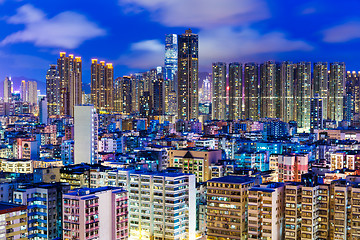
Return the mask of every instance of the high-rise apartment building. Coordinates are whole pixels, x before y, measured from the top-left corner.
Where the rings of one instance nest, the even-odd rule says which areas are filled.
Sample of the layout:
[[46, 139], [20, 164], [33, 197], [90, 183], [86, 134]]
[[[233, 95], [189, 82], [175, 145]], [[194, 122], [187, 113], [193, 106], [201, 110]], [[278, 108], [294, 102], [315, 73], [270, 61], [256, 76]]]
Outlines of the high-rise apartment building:
[[324, 110], [323, 105], [324, 107], [324, 101], [326, 101], [326, 99], [319, 97], [317, 93], [312, 99], [311, 97], [310, 116], [310, 131], [313, 132], [313, 130], [318, 129], [323, 129], [323, 121], [324, 119], [323, 114]]
[[98, 128], [99, 126], [98, 115], [95, 110], [93, 105], [81, 105], [75, 106], [74, 123], [74, 163], [77, 164], [85, 163], [92, 164], [97, 163], [98, 159]]
[[59, 73], [56, 67], [56, 65], [50, 65], [50, 69], [47, 71], [46, 78], [46, 92], [48, 107], [47, 105], [48, 111], [48, 116], [60, 115], [60, 105], [61, 107], [60, 96], [61, 91], [60, 88], [60, 78]]
[[127, 192], [121, 188], [113, 187], [102, 187], [98, 188], [80, 188], [63, 195], [62, 203], [63, 207], [63, 230], [64, 240], [70, 240], [74, 239], [85, 240], [95, 239], [110, 240], [123, 240], [128, 239], [128, 201]]
[[175, 34], [167, 34], [165, 40], [165, 63], [164, 76], [164, 80], [169, 83], [170, 88], [168, 89], [171, 91], [177, 91], [177, 81], [176, 76], [178, 69], [178, 36]]
[[317, 96], [317, 97], [322, 99], [323, 111], [323, 119], [327, 119], [328, 96], [329, 92], [329, 84], [328, 67], [328, 63], [326, 62], [318, 62], [313, 64], [313, 81], [312, 86], [313, 84], [312, 96], [313, 98]]
[[112, 113], [114, 110], [114, 88], [113, 84], [114, 78], [114, 71], [112, 63], [105, 63], [105, 61], [100, 61], [99, 63], [97, 59], [92, 59], [91, 72], [91, 101], [98, 113]]
[[172, 240], [191, 239], [195, 239], [196, 215], [196, 198], [195, 175], [176, 173], [143, 172], [123, 173], [119, 172], [119, 179], [124, 179], [127, 183], [129, 194], [129, 220], [130, 238], [138, 240], [143, 239], [167, 239]]
[[229, 119], [232, 120], [242, 119], [244, 118], [243, 113], [243, 81], [242, 64], [235, 62], [229, 64]]
[[346, 82], [345, 86], [346, 84], [345, 90], [346, 88], [346, 93], [351, 93], [353, 99], [354, 105], [354, 113], [360, 113], [360, 72], [351, 71], [353, 72], [347, 71]]
[[249, 189], [248, 198], [248, 240], [263, 239], [270, 239], [277, 240], [284, 239], [284, 224], [285, 220], [284, 217], [285, 213], [284, 208], [285, 208], [284, 193], [284, 183], [268, 183], [255, 186]]
[[207, 182], [207, 191], [206, 195], [207, 199], [207, 205], [206, 209], [207, 215], [207, 239], [211, 240], [226, 239], [247, 239], [248, 234], [248, 190], [256, 184], [258, 184], [255, 178], [232, 176], [226, 176], [219, 178], [213, 178]]
[[28, 234], [27, 227], [27, 206], [8, 203], [6, 202], [0, 202], [0, 240], [15, 239], [27, 239]]
[[12, 101], [13, 86], [13, 82], [11, 81], [11, 77], [6, 77], [3, 84], [5, 84], [2, 86], [4, 86], [3, 90], [4, 102], [7, 103]]
[[226, 118], [226, 84], [227, 86], [226, 79], [226, 73], [227, 75], [226, 67], [226, 63], [220, 62], [216, 63], [213, 63], [212, 66], [212, 119], [221, 120], [225, 120]]
[[259, 97], [260, 93], [259, 84], [259, 68], [257, 64], [255, 63], [246, 63], [244, 66], [244, 85], [245, 93], [244, 91], [245, 105], [245, 118], [248, 119], [258, 120], [260, 115], [259, 101], [260, 101]]
[[177, 90], [178, 98], [178, 118], [183, 120], [198, 119], [198, 35], [193, 33], [190, 29], [183, 34], [178, 36], [178, 92]]
[[164, 85], [164, 81], [163, 79], [159, 77], [152, 83], [153, 87], [153, 92], [152, 96], [153, 104], [152, 103], [153, 109], [153, 114], [156, 115], [164, 115], [165, 111], [165, 100], [164, 96], [165, 90]]
[[328, 112], [328, 116], [327, 114], [328, 119], [333, 120], [339, 122], [343, 120], [343, 111], [340, 110], [343, 108], [343, 103], [345, 83], [346, 69], [345, 64], [336, 62], [334, 63], [330, 63], [329, 89]]
[[22, 80], [20, 87], [20, 96], [23, 102], [28, 102], [32, 104], [37, 104], [37, 82], [35, 81], [28, 81]]
[[311, 91], [311, 62], [301, 62], [297, 64], [296, 73], [296, 83], [295, 87], [296, 95], [296, 112], [297, 116], [296, 119], [298, 126], [298, 130], [308, 132], [310, 131], [310, 113]]
[[280, 104], [281, 113], [280, 116], [281, 120], [285, 122], [294, 121], [296, 120], [296, 103], [295, 74], [296, 64], [289, 62], [283, 62], [281, 65], [281, 77], [280, 81], [281, 85], [280, 90], [281, 95]]
[[280, 65], [272, 61], [264, 62], [260, 67], [260, 112], [262, 118], [280, 118]]
[[66, 52], [61, 52], [59, 57], [57, 61], [57, 69], [59, 73], [60, 83], [60, 115], [69, 116], [74, 116], [74, 106], [82, 103], [82, 62], [81, 57], [75, 57], [72, 55], [66, 56]]
[[182, 169], [184, 173], [190, 173], [195, 175], [197, 182], [205, 182], [211, 179], [211, 173], [210, 168], [211, 164], [216, 164], [221, 158], [221, 150], [216, 150], [188, 149], [190, 150], [184, 149], [179, 150], [169, 150], [169, 161], [170, 167], [177, 167]]
[[28, 211], [28, 239], [33, 240], [62, 239], [62, 203], [61, 199], [63, 194], [70, 190], [70, 185], [66, 183], [41, 183], [37, 184], [24, 186], [14, 191], [13, 198], [14, 196], [13, 202], [18, 204], [27, 205]]
[[119, 77], [115, 79], [114, 86], [114, 100], [115, 112], [123, 114], [128, 114], [132, 113], [132, 83], [132, 77], [128, 76], [123, 76], [125, 77]]

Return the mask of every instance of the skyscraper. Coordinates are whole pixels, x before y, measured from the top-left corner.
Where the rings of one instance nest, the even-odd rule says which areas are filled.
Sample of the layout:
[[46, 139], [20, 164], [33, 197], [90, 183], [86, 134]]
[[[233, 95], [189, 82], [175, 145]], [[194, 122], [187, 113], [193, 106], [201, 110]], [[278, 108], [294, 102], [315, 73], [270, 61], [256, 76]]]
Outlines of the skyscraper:
[[242, 64], [235, 62], [229, 64], [229, 119], [232, 120], [242, 119], [243, 117], [243, 110], [242, 112], [243, 104], [243, 85], [242, 80], [243, 82], [242, 69]]
[[74, 163], [77, 164], [85, 163], [89, 164], [93, 164], [97, 163], [98, 158], [97, 154], [98, 148], [98, 115], [97, 115], [93, 105], [79, 105], [75, 106], [74, 119]]
[[271, 61], [261, 64], [260, 69], [260, 112], [262, 118], [280, 118], [280, 69], [279, 65]]
[[259, 118], [259, 84], [258, 77], [259, 75], [258, 70], [259, 72], [258, 65], [255, 63], [246, 63], [244, 67], [244, 86], [245, 92], [244, 91], [245, 100], [245, 118], [248, 119], [258, 120]]
[[132, 83], [131, 79], [133, 79], [129, 76], [125, 76], [123, 77], [119, 77], [115, 79], [114, 86], [114, 100], [115, 112], [125, 114], [130, 114], [132, 111], [132, 101], [131, 97], [132, 89], [131, 83]]
[[213, 94], [212, 95], [212, 119], [223, 120], [227, 119], [226, 118], [226, 63], [220, 62], [216, 63], [212, 63], [212, 75], [213, 76], [212, 81], [213, 85], [212, 90]]
[[347, 71], [346, 84], [346, 93], [351, 93], [353, 97], [354, 105], [354, 113], [360, 113], [360, 72], [351, 71], [353, 72]]
[[6, 77], [4, 81], [4, 89], [3, 87], [4, 95], [4, 102], [11, 102], [12, 100], [13, 85], [13, 81], [12, 83], [11, 78], [7, 77]]
[[311, 132], [316, 129], [323, 129], [323, 102], [324, 102], [323, 98], [319, 97], [319, 94], [315, 94], [315, 95], [311, 100], [310, 120], [310, 127]]
[[281, 114], [280, 116], [282, 121], [287, 122], [296, 120], [296, 116], [295, 93], [295, 74], [296, 64], [294, 64], [290, 62], [283, 62], [281, 65], [281, 88], [280, 86], [281, 98], [280, 102], [281, 110]]
[[32, 104], [37, 104], [37, 82], [35, 81], [29, 81], [27, 82], [26, 83], [26, 101]]
[[82, 62], [81, 57], [75, 57], [71, 54], [67, 57], [65, 52], [61, 52], [60, 57], [57, 61], [57, 68], [59, 72], [60, 82], [60, 114], [67, 116], [74, 116], [74, 106], [82, 103]]
[[165, 65], [164, 76], [164, 80], [169, 82], [169, 86], [171, 86], [170, 91], [176, 91], [177, 82], [176, 75], [178, 68], [178, 36], [175, 34], [168, 34], [166, 35], [165, 44]]
[[56, 68], [56, 65], [50, 65], [50, 69], [47, 71], [46, 78], [46, 91], [48, 111], [48, 116], [59, 115], [60, 115], [60, 104], [61, 106], [60, 97], [60, 92], [61, 94], [60, 87], [60, 79], [59, 74]]
[[183, 120], [198, 119], [198, 34], [193, 34], [190, 29], [186, 30], [185, 34], [180, 35], [178, 39], [178, 105], [178, 118]]
[[311, 91], [311, 62], [301, 62], [297, 64], [296, 75], [296, 83], [295, 87], [296, 95], [296, 103], [297, 111], [296, 109], [297, 116], [296, 120], [298, 124], [298, 130], [308, 132], [310, 129], [310, 113]]
[[97, 59], [92, 59], [91, 72], [91, 101], [98, 113], [112, 113], [114, 110], [113, 82], [114, 80], [113, 74], [114, 74], [112, 63], [105, 64], [105, 61], [100, 61], [99, 64]]
[[329, 89], [328, 113], [328, 119], [337, 121], [338, 122], [343, 120], [343, 102], [345, 83], [346, 70], [345, 65], [344, 63], [340, 63], [336, 62], [334, 63], [330, 63]]
[[323, 118], [327, 120], [327, 116], [328, 96], [329, 83], [328, 74], [328, 63], [326, 62], [319, 62], [313, 64], [313, 83], [312, 98], [313, 96], [314, 98], [317, 93], [319, 98], [322, 98], [323, 108]]

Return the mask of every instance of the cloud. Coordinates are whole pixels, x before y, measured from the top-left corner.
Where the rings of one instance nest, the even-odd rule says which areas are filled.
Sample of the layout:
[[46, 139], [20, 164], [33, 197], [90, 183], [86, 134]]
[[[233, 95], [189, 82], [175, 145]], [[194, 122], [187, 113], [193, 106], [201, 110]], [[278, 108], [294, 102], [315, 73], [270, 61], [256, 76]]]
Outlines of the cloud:
[[24, 24], [26, 29], [11, 34], [1, 41], [2, 45], [21, 42], [29, 42], [33, 43], [37, 46], [44, 47], [58, 47], [68, 49], [73, 49], [77, 47], [87, 40], [97, 37], [106, 35], [106, 31], [97, 26], [96, 24], [91, 22], [84, 16], [75, 12], [71, 12], [69, 11], [60, 13], [52, 18], [47, 18], [45, 13], [29, 4], [20, 7], [17, 11], [17, 14], [7, 19], [8, 23], [17, 24]]
[[163, 65], [164, 61], [164, 45], [158, 40], [145, 40], [131, 44], [129, 52], [120, 56], [120, 58], [114, 62], [121, 65], [125, 65], [131, 68], [137, 69], [141, 69], [145, 70], [161, 65]]
[[336, 43], [347, 42], [356, 39], [360, 38], [360, 22], [358, 21], [351, 21], [346, 23], [338, 25], [323, 31], [323, 41], [325, 42], [332, 43]]
[[141, 11], [146, 10], [150, 12], [153, 19], [154, 20], [164, 25], [173, 27], [177, 26], [198, 27], [203, 28], [226, 25], [232, 25], [247, 24], [252, 22], [266, 19], [270, 17], [270, 14], [265, 0], [119, 0], [120, 5], [123, 7], [125, 12], [133, 12], [137, 13]]
[[288, 39], [284, 33], [278, 32], [272, 32], [263, 34], [253, 29], [246, 28], [239, 30], [227, 27], [211, 30], [204, 30], [199, 33], [199, 61], [202, 66], [207, 66], [211, 64], [211, 62], [218, 61], [238, 61], [241, 59], [247, 59], [252, 58], [256, 55], [262, 55], [264, 56], [271, 53], [289, 52], [296, 51], [308, 51], [314, 48], [307, 43], [300, 40], [294, 40]]
[[[219, 61], [231, 62], [232, 61], [240, 61], [260, 56], [266, 59], [268, 54], [275, 53], [298, 51], [309, 51], [314, 48], [307, 43], [301, 40], [296, 40], [288, 39], [284, 33], [278, 32], [273, 32], [262, 34], [250, 28], [246, 28], [239, 30], [229, 27], [225, 27], [214, 29], [206, 29], [199, 32], [199, 63], [201, 68], [208, 69], [212, 62]], [[147, 69], [155, 67], [159, 65], [163, 65], [164, 57], [164, 45], [158, 40], [148, 40], [134, 43], [130, 46], [129, 53], [121, 56], [117, 63], [136, 69]]]

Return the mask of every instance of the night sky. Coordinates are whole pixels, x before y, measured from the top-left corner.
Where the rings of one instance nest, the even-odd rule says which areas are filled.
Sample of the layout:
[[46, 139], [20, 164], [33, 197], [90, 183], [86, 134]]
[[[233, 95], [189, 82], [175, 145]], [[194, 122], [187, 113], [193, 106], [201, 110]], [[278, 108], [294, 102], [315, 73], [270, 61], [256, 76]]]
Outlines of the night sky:
[[165, 34], [172, 33], [182, 34], [188, 27], [199, 34], [200, 71], [210, 71], [212, 62], [219, 61], [261, 62], [267, 60], [285, 61], [345, 61], [348, 70], [360, 70], [359, 60], [360, 50], [360, 1], [356, 0], [337, 1], [333, 0], [302, 1], [288, 0], [119, 0], [94, 1], [90, 0], [63, 0], [59, 1], [39, 0], [34, 1], [18, 0], [0, 0], [0, 81], [7, 75], [26, 77], [44, 81], [49, 64], [56, 63], [60, 50], [83, 57], [83, 82], [90, 82], [90, 68], [91, 58], [113, 62], [115, 66], [115, 77], [149, 69], [163, 64]]

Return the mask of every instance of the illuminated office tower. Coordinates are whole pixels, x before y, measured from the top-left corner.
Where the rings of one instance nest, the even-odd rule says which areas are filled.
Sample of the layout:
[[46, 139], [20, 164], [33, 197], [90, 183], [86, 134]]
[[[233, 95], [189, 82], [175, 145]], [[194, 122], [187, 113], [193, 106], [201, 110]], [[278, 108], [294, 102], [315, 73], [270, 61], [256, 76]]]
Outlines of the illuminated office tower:
[[4, 81], [4, 86], [3, 90], [4, 102], [11, 102], [12, 100], [13, 86], [13, 82], [11, 81], [11, 77], [6, 77]]
[[168, 91], [176, 91], [176, 85], [177, 78], [176, 80], [176, 75], [178, 68], [178, 36], [175, 34], [167, 34], [165, 40], [165, 63], [164, 76], [164, 80], [169, 82], [170, 90]]
[[67, 116], [74, 116], [74, 106], [82, 103], [82, 62], [81, 57], [75, 57], [75, 59], [73, 55], [66, 56], [66, 52], [61, 52], [58, 60], [57, 61], [57, 70], [59, 71], [60, 83], [60, 114]]
[[346, 82], [346, 93], [351, 93], [353, 97], [354, 105], [354, 113], [360, 113], [360, 72], [352, 71], [353, 72], [347, 71]]
[[311, 62], [301, 62], [297, 64], [296, 74], [296, 78], [297, 82], [295, 87], [296, 91], [296, 103], [297, 111], [296, 109], [297, 116], [296, 120], [298, 125], [298, 130], [308, 132], [310, 129], [310, 113], [311, 91]]
[[93, 164], [97, 163], [98, 159], [98, 129], [99, 125], [98, 116], [95, 109], [93, 105], [79, 105], [75, 107], [74, 122], [74, 163], [77, 164], [85, 163], [89, 164]]
[[284, 184], [275, 182], [276, 183], [270, 183], [258, 185], [253, 187], [249, 189], [248, 198], [248, 240], [263, 239], [272, 239], [277, 240], [284, 239], [284, 220], [285, 222], [284, 215], [285, 215], [284, 208], [285, 204], [284, 197]]
[[132, 91], [131, 84], [131, 77], [129, 76], [125, 76], [123, 77], [119, 77], [115, 79], [114, 86], [114, 96], [115, 112], [123, 114], [130, 114], [132, 111], [132, 102], [131, 95]]
[[178, 92], [177, 90], [178, 98], [178, 118], [183, 120], [198, 119], [198, 34], [193, 34], [190, 29], [185, 31], [185, 34], [179, 35], [178, 40]]
[[311, 132], [316, 129], [323, 129], [323, 106], [324, 102], [323, 98], [318, 97], [318, 94], [316, 94], [315, 97], [311, 98], [310, 117], [310, 127]]
[[92, 59], [91, 72], [91, 101], [98, 113], [112, 113], [114, 110], [114, 101], [113, 90], [114, 72], [113, 68], [112, 63], [105, 64], [105, 61], [100, 61], [100, 64], [97, 59]]
[[296, 65], [291, 62], [283, 62], [281, 65], [281, 71], [280, 84], [281, 82], [280, 91], [281, 96], [280, 99], [280, 108], [281, 110], [280, 117], [282, 121], [287, 122], [296, 120], [296, 116], [295, 93], [295, 73]]
[[46, 78], [46, 92], [47, 100], [48, 116], [60, 115], [60, 79], [59, 74], [56, 68], [56, 65], [50, 65], [50, 69], [47, 71]]
[[323, 119], [327, 119], [327, 112], [328, 100], [329, 88], [328, 67], [328, 63], [326, 62], [319, 62], [313, 64], [313, 84], [312, 97], [315, 97], [316, 95], [320, 98], [322, 98], [323, 108]]
[[269, 61], [261, 64], [260, 69], [260, 112], [262, 118], [280, 118], [280, 66], [274, 62]]
[[333, 120], [339, 122], [343, 120], [343, 111], [340, 110], [343, 108], [343, 102], [345, 82], [346, 71], [344, 63], [340, 63], [334, 62], [336, 63], [330, 63], [329, 89], [328, 113], [328, 119]]
[[258, 77], [259, 75], [258, 70], [259, 72], [258, 65], [255, 63], [246, 63], [244, 67], [244, 86], [245, 92], [244, 91], [245, 102], [245, 118], [248, 119], [258, 120], [259, 118], [259, 86]]
[[242, 69], [242, 64], [235, 62], [229, 64], [229, 119], [232, 120], [243, 119], [243, 113], [242, 109], [243, 105], [243, 85], [242, 80], [243, 82]]
[[219, 62], [217, 63], [213, 63], [212, 66], [212, 80], [213, 85], [212, 90], [212, 119], [221, 120], [225, 120], [226, 116], [226, 63]]

